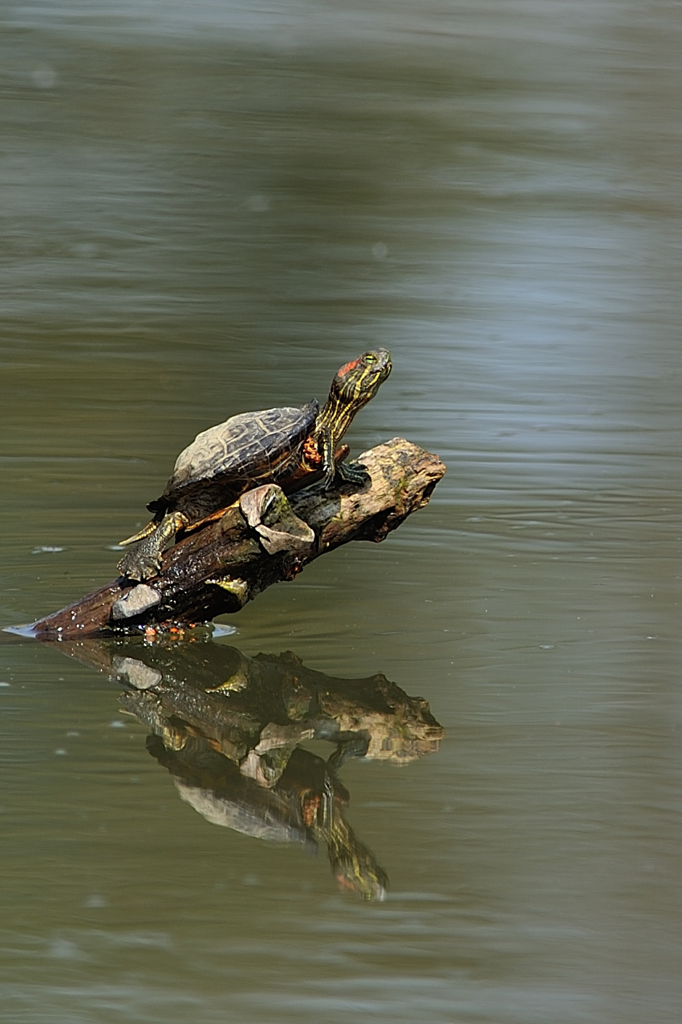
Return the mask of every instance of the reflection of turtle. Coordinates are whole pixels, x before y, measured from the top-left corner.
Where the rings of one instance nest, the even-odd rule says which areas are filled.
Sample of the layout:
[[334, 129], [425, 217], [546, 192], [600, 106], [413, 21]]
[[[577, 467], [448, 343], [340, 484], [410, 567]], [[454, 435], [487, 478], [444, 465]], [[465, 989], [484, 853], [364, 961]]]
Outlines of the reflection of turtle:
[[138, 545], [118, 563], [121, 573], [130, 579], [145, 580], [157, 574], [163, 549], [179, 530], [194, 526], [223, 509], [246, 491], [263, 483], [273, 482], [290, 492], [305, 483], [306, 477], [322, 474], [325, 488], [331, 486], [335, 478], [359, 485], [367, 481], [365, 469], [357, 463], [343, 464], [349, 448], [339, 444], [355, 415], [374, 395], [391, 370], [390, 354], [379, 348], [342, 366], [333, 379], [328, 400], [320, 412], [315, 400], [302, 408], [286, 407], [241, 414], [203, 432], [178, 456], [173, 473], [162, 495], [148, 505], [155, 518], [138, 533], [120, 543]]
[[[119, 699], [122, 707], [149, 728], [148, 751], [174, 775], [181, 796], [209, 821], [256, 837], [326, 846], [333, 874], [341, 886], [368, 899], [383, 900], [389, 883], [373, 852], [356, 836], [345, 816], [350, 797], [338, 774], [348, 758], [381, 758], [400, 765], [437, 751], [444, 733], [424, 699], [411, 697], [380, 673], [361, 679], [338, 679], [307, 668], [296, 654], [247, 656], [237, 649], [208, 641], [176, 644], [168, 634], [151, 644], [136, 638], [110, 646], [90, 639], [60, 645], [66, 654], [117, 679], [126, 689]], [[333, 742], [335, 750], [326, 761], [300, 745], [309, 740]]]
[[155, 718], [155, 733], [147, 738], [148, 752], [173, 775], [180, 796], [208, 821], [253, 837], [277, 842], [300, 843], [316, 848], [320, 843], [326, 846], [331, 868], [339, 886], [368, 900], [385, 900], [388, 883], [387, 876], [370, 849], [358, 840], [345, 817], [344, 810], [349, 801], [348, 791], [317, 755], [301, 748], [289, 752], [285, 770], [274, 787], [267, 788], [242, 775], [234, 763], [194, 730], [188, 730], [178, 721], [173, 725], [157, 717], [153, 707], [153, 698], [149, 693], [126, 694], [121, 697], [122, 704], [148, 724]]
[[331, 771], [330, 758], [326, 765], [320, 793], [309, 792], [302, 802], [302, 817], [315, 841], [321, 840], [326, 844], [331, 869], [340, 887], [360, 894], [365, 900], [385, 900], [388, 884], [388, 877], [370, 849], [359, 841], [345, 817], [343, 810], [349, 801], [349, 793]]

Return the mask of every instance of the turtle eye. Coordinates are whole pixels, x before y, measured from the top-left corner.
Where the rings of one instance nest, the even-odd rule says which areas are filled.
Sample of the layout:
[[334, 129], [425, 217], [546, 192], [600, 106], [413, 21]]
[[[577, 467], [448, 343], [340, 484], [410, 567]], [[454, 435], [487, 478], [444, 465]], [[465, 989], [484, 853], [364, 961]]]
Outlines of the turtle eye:
[[370, 353], [369, 353], [365, 355], [364, 359], [365, 363], [369, 364], [373, 364], [377, 362], [377, 360], [376, 356]]

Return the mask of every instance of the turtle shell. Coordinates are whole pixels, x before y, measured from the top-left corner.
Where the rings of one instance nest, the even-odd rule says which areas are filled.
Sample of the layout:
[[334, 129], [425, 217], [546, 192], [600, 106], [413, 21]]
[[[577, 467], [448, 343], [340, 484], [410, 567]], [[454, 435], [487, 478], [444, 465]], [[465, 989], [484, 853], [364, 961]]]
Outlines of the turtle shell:
[[230, 481], [241, 482], [276, 481], [284, 477], [300, 464], [302, 444], [312, 429], [319, 410], [317, 401], [313, 400], [301, 408], [283, 407], [239, 414], [198, 434], [194, 441], [180, 453], [176, 461], [173, 474], [167, 484], [162, 498], [175, 501], [186, 492], [195, 491], [205, 484], [215, 483], [229, 485]]

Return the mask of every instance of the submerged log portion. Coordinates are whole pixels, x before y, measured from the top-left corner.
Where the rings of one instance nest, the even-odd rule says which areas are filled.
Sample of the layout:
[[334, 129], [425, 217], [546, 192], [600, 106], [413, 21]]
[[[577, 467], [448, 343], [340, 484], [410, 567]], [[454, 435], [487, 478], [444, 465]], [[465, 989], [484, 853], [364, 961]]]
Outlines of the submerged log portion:
[[399, 437], [358, 456], [371, 475], [371, 483], [359, 489], [343, 484], [324, 492], [316, 486], [286, 497], [276, 485], [267, 485], [246, 493], [218, 519], [188, 534], [164, 553], [160, 574], [142, 585], [122, 577], [89, 594], [73, 604], [34, 623], [26, 632], [38, 639], [75, 639], [133, 627], [186, 626], [211, 620], [217, 615], [235, 612], [275, 582], [291, 580], [314, 558], [352, 540], [381, 541], [413, 512], [427, 504], [433, 489], [446, 471], [440, 458]]

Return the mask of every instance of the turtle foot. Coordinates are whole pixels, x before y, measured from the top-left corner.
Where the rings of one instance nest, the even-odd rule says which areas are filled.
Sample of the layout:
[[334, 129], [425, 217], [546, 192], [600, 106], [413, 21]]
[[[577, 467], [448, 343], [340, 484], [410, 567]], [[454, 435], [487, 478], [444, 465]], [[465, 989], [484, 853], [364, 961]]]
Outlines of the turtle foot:
[[127, 578], [142, 582], [158, 575], [161, 568], [162, 554], [168, 542], [173, 540], [177, 531], [186, 526], [189, 522], [188, 517], [181, 512], [176, 512], [165, 514], [162, 522], [155, 526], [151, 522], [152, 530], [147, 527], [141, 532], [144, 537], [137, 545], [118, 562], [118, 570]]
[[128, 579], [140, 582], [153, 578], [159, 573], [161, 561], [160, 556], [145, 552], [137, 548], [126, 554], [118, 563], [117, 567], [122, 576]]
[[371, 478], [369, 473], [364, 465], [356, 462], [344, 463], [337, 464], [336, 471], [336, 475], [342, 482], [361, 486], [371, 483]]

